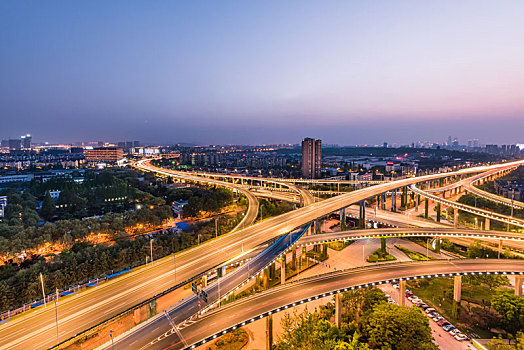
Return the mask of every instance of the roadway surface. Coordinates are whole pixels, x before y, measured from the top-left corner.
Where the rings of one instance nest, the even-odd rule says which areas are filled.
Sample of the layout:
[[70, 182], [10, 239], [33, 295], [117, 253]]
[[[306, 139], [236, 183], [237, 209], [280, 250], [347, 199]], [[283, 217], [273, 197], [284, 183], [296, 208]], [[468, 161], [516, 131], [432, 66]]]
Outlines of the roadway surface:
[[347, 240], [351, 240], [372, 239], [384, 237], [401, 237], [405, 238], [418, 237], [426, 237], [430, 236], [443, 238], [447, 238], [451, 237], [456, 238], [483, 239], [497, 240], [510, 240], [524, 242], [524, 235], [520, 234], [501, 231], [485, 231], [461, 228], [383, 228], [379, 229], [370, 229], [354, 230], [339, 232], [326, 233], [302, 237], [297, 243], [298, 246], [304, 246], [313, 244], [326, 243], [334, 241]]
[[[524, 261], [514, 260], [476, 259], [472, 260], [443, 260], [419, 262], [409, 262], [393, 263], [353, 269], [321, 275], [285, 284], [239, 300], [210, 312], [188, 324], [181, 327], [173, 328], [167, 318], [163, 316], [156, 317], [147, 323], [146, 328], [155, 330], [146, 335], [138, 331], [129, 334], [121, 339], [117, 339], [114, 344], [114, 349], [152, 349], [173, 350], [188, 349], [212, 340], [220, 335], [224, 334], [270, 314], [322, 297], [345, 291], [352, 287], [356, 288], [385, 283], [400, 279], [439, 277], [477, 273], [485, 274], [490, 273], [524, 274]], [[111, 343], [104, 348], [111, 350]]]
[[[206, 242], [190, 250], [176, 254], [177, 270], [177, 281], [185, 280], [207, 271], [270, 239], [287, 233], [317, 218], [384, 192], [423, 181], [456, 175], [475, 173], [501, 167], [497, 165], [462, 169], [456, 172], [429, 175], [390, 182], [370, 187], [321, 201], [285, 214], [265, 220], [251, 226]], [[145, 280], [137, 280], [126, 276], [135, 276], [135, 272], [101, 285], [93, 290], [64, 300], [59, 303], [59, 320], [60, 340], [65, 339], [101, 321], [126, 309], [140, 301], [159, 293], [174, 284], [172, 260], [167, 259], [166, 263], [160, 265], [164, 268], [159, 268], [153, 265], [143, 277]], [[48, 309], [26, 315], [10, 321], [0, 326], [0, 348], [11, 349], [22, 349], [45, 348], [55, 344], [54, 324], [55, 326], [54, 310]], [[170, 171], [139, 162], [139, 166], [146, 171], [150, 171], [169, 176], [183, 177]], [[188, 180], [195, 181], [192, 175], [184, 175]], [[523, 160], [512, 164], [523, 164]], [[217, 185], [223, 186], [223, 182]]]
[[420, 189], [414, 184], [410, 185], [410, 189], [414, 192], [422, 196], [456, 209], [462, 210], [470, 213], [501, 222], [521, 227], [524, 227], [524, 220], [509, 216], [478, 208], [467, 205], [442, 198], [427, 192]]

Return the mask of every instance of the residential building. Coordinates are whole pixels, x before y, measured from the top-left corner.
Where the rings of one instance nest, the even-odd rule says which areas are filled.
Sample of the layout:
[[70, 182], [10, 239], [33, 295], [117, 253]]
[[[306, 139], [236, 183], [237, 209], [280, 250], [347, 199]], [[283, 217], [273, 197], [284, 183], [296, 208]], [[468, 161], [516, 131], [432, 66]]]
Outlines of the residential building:
[[117, 162], [123, 158], [123, 149], [116, 147], [99, 147], [97, 148], [85, 150], [85, 157], [86, 161], [91, 162]]
[[304, 178], [319, 178], [321, 171], [321, 140], [317, 140], [310, 138], [305, 138], [302, 142], [302, 174]]

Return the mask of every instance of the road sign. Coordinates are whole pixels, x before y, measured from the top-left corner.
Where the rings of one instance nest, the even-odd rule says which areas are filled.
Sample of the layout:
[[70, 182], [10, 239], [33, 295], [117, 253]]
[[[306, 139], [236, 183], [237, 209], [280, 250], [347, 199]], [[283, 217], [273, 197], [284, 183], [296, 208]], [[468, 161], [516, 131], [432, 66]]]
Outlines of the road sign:
[[208, 301], [208, 296], [206, 291], [202, 290], [201, 291], [201, 296], [203, 300], [203, 301], [207, 303]]
[[197, 286], [195, 282], [193, 282], [192, 285], [192, 289], [193, 293], [197, 293]]

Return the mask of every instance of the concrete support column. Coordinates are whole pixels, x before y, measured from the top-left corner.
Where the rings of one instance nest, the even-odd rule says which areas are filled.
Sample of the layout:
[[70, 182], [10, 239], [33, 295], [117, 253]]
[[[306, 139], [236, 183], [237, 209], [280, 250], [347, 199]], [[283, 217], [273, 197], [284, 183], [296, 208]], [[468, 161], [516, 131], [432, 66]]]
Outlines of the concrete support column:
[[436, 221], [439, 222], [441, 221], [441, 204], [438, 202], [436, 206]]
[[262, 282], [262, 286], [265, 290], [266, 289], [269, 287], [269, 268], [265, 268], [263, 271]]
[[429, 217], [429, 199], [427, 198], [425, 198], [425, 205], [424, 218], [428, 219]]
[[524, 275], [516, 275], [515, 278], [515, 295], [518, 296], [522, 297], [523, 296], [522, 287], [523, 287]]
[[208, 287], [207, 286], [208, 284], [207, 275], [203, 275], [205, 276], [202, 276], [202, 288]]
[[266, 350], [272, 350], [273, 346], [273, 324], [272, 315], [268, 315], [266, 318]]
[[454, 211], [454, 226], [456, 227], [458, 226], [459, 216], [459, 212], [457, 208], [455, 208]]
[[347, 229], [346, 226], [346, 208], [344, 208], [340, 210], [340, 229], [341, 231], [345, 231]]
[[381, 209], [384, 210], [386, 210], [386, 193], [383, 193], [382, 196], [382, 204], [381, 202], [382, 206]]
[[406, 286], [406, 282], [405, 280], [401, 280], [399, 283], [399, 305], [401, 306], [405, 306], [405, 298], [406, 298], [405, 294]]
[[365, 213], [366, 206], [365, 205], [365, 201], [361, 201], [360, 204], [360, 212], [359, 223], [361, 228], [366, 228]]
[[485, 220], [485, 230], [490, 230], [490, 219], [486, 217]]
[[291, 266], [293, 270], [296, 270], [297, 266], [296, 249], [296, 247], [292, 247], [291, 252], [292, 250], [292, 257]]
[[503, 250], [503, 240], [501, 239], [499, 240], [498, 253], [498, 259], [500, 259], [501, 254]]
[[396, 212], [397, 208], [396, 203], [397, 195], [397, 191], [395, 188], [392, 193], [392, 200], [391, 207], [391, 211]]
[[340, 329], [341, 323], [341, 314], [342, 308], [341, 301], [342, 297], [341, 293], [339, 293], [335, 295], [335, 323]]
[[441, 247], [441, 239], [440, 237], [436, 237], [435, 247], [435, 251], [436, 253], [440, 253]]
[[459, 319], [458, 318], [460, 311], [461, 293], [462, 281], [462, 276], [455, 276], [454, 279], [454, 296], [452, 308], [452, 315], [455, 319]]
[[285, 253], [281, 259], [281, 284], [284, 284], [286, 281], [286, 256]]

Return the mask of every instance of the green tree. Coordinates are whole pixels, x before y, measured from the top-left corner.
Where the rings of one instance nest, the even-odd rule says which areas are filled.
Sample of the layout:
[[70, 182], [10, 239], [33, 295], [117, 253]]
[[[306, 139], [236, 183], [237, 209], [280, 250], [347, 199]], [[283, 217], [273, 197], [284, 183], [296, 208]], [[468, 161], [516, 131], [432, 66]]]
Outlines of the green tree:
[[49, 221], [54, 216], [56, 208], [53, 200], [51, 197], [49, 192], [47, 192], [44, 198], [44, 199], [41, 210], [41, 216], [47, 221]]
[[510, 333], [516, 335], [518, 331], [522, 331], [524, 328], [524, 297], [517, 296], [505, 291], [497, 291], [493, 297], [491, 303], [492, 307], [501, 315], [501, 322], [505, 330]]
[[432, 342], [431, 330], [429, 324], [428, 318], [417, 308], [411, 308], [390, 304], [380, 304], [375, 307], [372, 312], [368, 314], [363, 321], [362, 327], [365, 338], [366, 337], [371, 348], [376, 349], [407, 350], [438, 349]]

